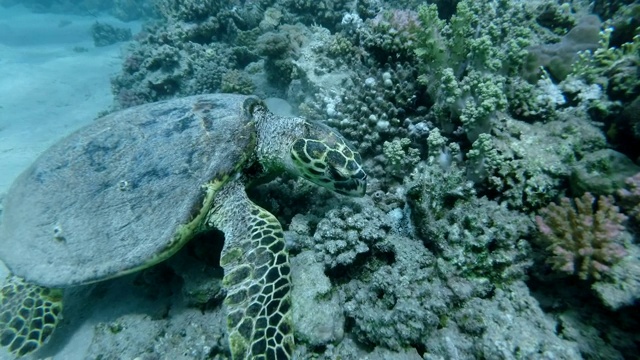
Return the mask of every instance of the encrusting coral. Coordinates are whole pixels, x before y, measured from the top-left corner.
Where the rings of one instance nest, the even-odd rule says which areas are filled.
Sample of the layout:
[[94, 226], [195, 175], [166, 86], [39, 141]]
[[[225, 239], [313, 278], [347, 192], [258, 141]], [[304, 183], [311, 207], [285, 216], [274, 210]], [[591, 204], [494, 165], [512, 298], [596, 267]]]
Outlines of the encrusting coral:
[[634, 220], [638, 223], [640, 223], [640, 173], [628, 178], [625, 182], [627, 186], [623, 189], [618, 190], [618, 195], [621, 200], [621, 205]]

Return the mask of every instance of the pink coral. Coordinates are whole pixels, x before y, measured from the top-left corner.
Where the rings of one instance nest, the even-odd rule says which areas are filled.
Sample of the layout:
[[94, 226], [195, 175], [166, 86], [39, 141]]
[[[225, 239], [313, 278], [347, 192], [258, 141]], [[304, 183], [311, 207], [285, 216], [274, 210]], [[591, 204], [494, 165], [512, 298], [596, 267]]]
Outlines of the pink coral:
[[613, 196], [601, 196], [597, 202], [597, 211], [594, 212], [594, 196], [586, 192], [582, 197], [574, 199], [575, 208], [569, 198], [562, 198], [559, 205], [551, 204], [541, 211], [542, 216], [536, 216], [536, 221], [542, 238], [547, 244], [547, 248], [552, 254], [546, 261], [552, 265], [553, 269], [569, 274], [577, 274], [582, 280], [593, 279], [598, 280], [610, 270], [610, 266], [616, 263], [626, 255], [625, 249], [621, 242], [621, 234], [624, 230], [623, 222], [627, 219], [613, 203]]

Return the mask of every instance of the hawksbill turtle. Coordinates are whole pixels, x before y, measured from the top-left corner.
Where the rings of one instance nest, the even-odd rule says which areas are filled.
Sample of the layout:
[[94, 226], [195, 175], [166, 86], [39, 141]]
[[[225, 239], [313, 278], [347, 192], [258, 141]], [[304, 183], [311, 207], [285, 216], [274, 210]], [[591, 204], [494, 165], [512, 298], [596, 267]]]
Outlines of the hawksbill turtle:
[[150, 267], [170, 257], [197, 234], [215, 228], [222, 231], [225, 239], [220, 261], [224, 271], [229, 348], [233, 359], [291, 359], [294, 343], [291, 321], [290, 267], [281, 225], [274, 216], [251, 201], [245, 193], [246, 188], [278, 173], [288, 172], [341, 194], [360, 197], [365, 193], [367, 176], [361, 166], [360, 156], [339, 133], [326, 126], [297, 117], [274, 116], [257, 97], [231, 94], [207, 94], [151, 103], [115, 112], [99, 119], [58, 142], [41, 155], [12, 185], [6, 197], [0, 231], [0, 257], [12, 271], [0, 292], [0, 344], [19, 357], [38, 349], [54, 331], [62, 312], [62, 292], [64, 288], [110, 279]]

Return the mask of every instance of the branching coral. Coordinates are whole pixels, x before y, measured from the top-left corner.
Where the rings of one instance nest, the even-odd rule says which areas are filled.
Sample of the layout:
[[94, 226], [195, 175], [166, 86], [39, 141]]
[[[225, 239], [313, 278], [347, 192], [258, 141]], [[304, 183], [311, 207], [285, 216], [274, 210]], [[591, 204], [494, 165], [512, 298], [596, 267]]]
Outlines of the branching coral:
[[383, 145], [384, 153], [388, 168], [388, 171], [395, 176], [402, 177], [410, 172], [420, 160], [419, 154], [420, 156], [419, 150], [411, 147], [410, 148], [411, 140], [407, 138], [397, 139], [397, 138], [390, 142], [385, 141]]
[[361, 28], [362, 40], [363, 45], [374, 58], [381, 63], [396, 62], [414, 62], [414, 55], [415, 37], [421, 26], [418, 20], [416, 12], [409, 10], [397, 10], [381, 11], [377, 16], [367, 23], [368, 27]]
[[593, 279], [598, 280], [610, 270], [610, 266], [616, 263], [626, 255], [626, 251], [620, 240], [620, 236], [625, 227], [621, 224], [627, 219], [613, 203], [613, 198], [609, 196], [601, 196], [597, 202], [597, 210], [594, 211], [594, 196], [586, 192], [582, 197], [574, 199], [575, 208], [569, 198], [562, 198], [559, 205], [553, 203], [541, 211], [542, 216], [536, 216], [537, 225], [544, 241], [548, 244], [547, 248], [552, 254], [546, 261], [552, 265], [553, 269], [569, 274], [577, 274], [581, 280]]
[[452, 122], [457, 125], [459, 118], [463, 129], [470, 141], [475, 141], [481, 133], [488, 133], [497, 113], [505, 110], [508, 104], [506, 94], [507, 76], [515, 73], [523, 64], [526, 52], [525, 48], [529, 43], [532, 31], [526, 26], [531, 23], [531, 17], [523, 7], [513, 2], [500, 0], [482, 2], [462, 1], [457, 4], [456, 14], [448, 21], [440, 20], [436, 5], [423, 5], [418, 8], [418, 20], [423, 25], [415, 30], [413, 46], [414, 53], [418, 61], [421, 74], [417, 80], [427, 87], [427, 92], [434, 102], [432, 110], [442, 128]]
[[618, 47], [610, 45], [613, 28], [607, 28], [600, 32], [599, 46], [596, 50], [580, 52], [578, 60], [573, 66], [573, 74], [578, 77], [584, 79], [589, 83], [599, 83], [615, 98], [625, 100], [633, 99], [640, 91], [640, 83], [634, 74], [638, 67], [640, 62], [640, 35], [637, 35], [629, 42], [624, 43]]

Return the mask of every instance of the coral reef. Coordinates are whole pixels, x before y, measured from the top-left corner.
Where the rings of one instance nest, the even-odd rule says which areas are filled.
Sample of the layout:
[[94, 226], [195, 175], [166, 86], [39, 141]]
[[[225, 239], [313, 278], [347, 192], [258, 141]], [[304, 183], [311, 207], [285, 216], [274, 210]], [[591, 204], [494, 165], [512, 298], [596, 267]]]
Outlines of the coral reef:
[[357, 261], [371, 256], [373, 252], [385, 251], [389, 244], [386, 238], [388, 230], [393, 226], [385, 214], [375, 207], [366, 206], [355, 214], [353, 209], [345, 207], [329, 211], [325, 218], [318, 223], [314, 236], [315, 248], [326, 267], [331, 270], [339, 266], [343, 269], [353, 264]]
[[640, 60], [640, 55], [638, 55], [638, 50], [640, 46], [640, 34], [636, 35], [628, 42], [623, 43], [619, 48], [611, 45], [611, 39], [613, 28], [607, 28], [599, 33], [599, 39], [598, 46], [578, 53], [580, 56], [579, 60], [574, 64], [573, 71], [576, 76], [583, 78], [588, 81], [599, 83], [613, 99], [622, 99], [629, 100], [637, 96], [640, 91], [640, 83], [635, 79], [629, 77], [637, 67]]
[[472, 358], [533, 358], [542, 357], [546, 358], [575, 359], [582, 358], [578, 342], [553, 335], [558, 324], [543, 315], [537, 300], [530, 295], [526, 285], [522, 282], [516, 282], [503, 289], [496, 289], [492, 296], [476, 296], [458, 309], [444, 324], [425, 341], [426, 350], [425, 359]]
[[383, 148], [386, 164], [387, 171], [391, 174], [401, 178], [405, 176], [408, 169], [411, 169], [420, 161], [419, 150], [414, 148], [410, 147], [411, 141], [409, 138], [398, 139], [396, 138], [390, 142], [386, 141], [383, 144]]
[[[420, 6], [418, 10], [418, 18], [423, 26], [418, 27], [414, 50], [417, 59], [420, 63], [420, 81], [427, 86], [427, 92], [434, 103], [431, 110], [439, 121], [438, 125], [448, 132], [456, 128], [450, 125], [460, 125], [470, 141], [475, 141], [479, 135], [490, 131], [492, 122], [507, 105], [505, 74], [512, 74], [522, 66], [526, 53], [525, 47], [529, 45], [532, 34], [531, 28], [535, 27], [528, 9], [514, 2], [507, 1], [485, 2], [460, 1], [457, 5], [456, 13], [447, 21], [439, 19], [436, 5]], [[477, 16], [480, 12], [484, 16]]]
[[218, 0], [190, 1], [168, 0], [154, 0], [154, 4], [158, 13], [164, 18], [188, 21], [193, 22], [201, 21], [219, 12], [225, 2]]
[[[296, 329], [297, 337], [314, 347], [323, 346], [341, 341], [344, 337], [345, 318], [340, 303], [338, 295], [333, 292], [330, 280], [323, 272], [322, 264], [314, 261], [315, 254], [311, 251], [305, 251], [292, 259], [292, 269], [297, 270], [292, 273], [293, 290], [291, 295], [297, 300], [293, 304], [293, 322]], [[307, 309], [315, 309], [311, 312]]]
[[459, 169], [453, 168], [446, 172], [442, 171], [438, 166], [427, 168], [419, 168], [413, 173], [408, 192], [409, 203], [412, 209], [412, 219], [426, 246], [451, 265], [460, 276], [478, 278], [487, 277], [495, 284], [524, 278], [526, 270], [532, 263], [530, 259], [531, 249], [527, 238], [533, 225], [526, 215], [509, 210], [504, 206], [484, 198], [476, 198], [470, 184], [465, 182], [464, 175]]
[[442, 316], [446, 316], [449, 305], [455, 296], [451, 290], [444, 288], [435, 268], [435, 258], [419, 243], [400, 236], [392, 236], [390, 240], [394, 251], [395, 262], [367, 268], [367, 276], [360, 279], [354, 279], [341, 288], [345, 302], [344, 307], [346, 316], [353, 321], [353, 333], [359, 340], [368, 344], [379, 344], [394, 350], [398, 350], [413, 344], [419, 343], [440, 325]]
[[[640, 296], [639, 203], [639, 133], [638, 30], [640, 6], [596, 1], [594, 9], [587, 1], [456, 0], [436, 2], [368, 0], [354, 2], [295, 0], [219, 1], [155, 1], [159, 21], [146, 25], [124, 53], [122, 71], [111, 82], [120, 108], [177, 96], [219, 91], [282, 97], [292, 105], [293, 113], [333, 126], [354, 143], [362, 155], [369, 178], [367, 195], [362, 199], [347, 199], [309, 188], [304, 182], [281, 178], [250, 191], [250, 197], [277, 216], [285, 228], [293, 268], [296, 356], [323, 359], [464, 358], [633, 358], [637, 352], [637, 316], [622, 324], [617, 319], [636, 312]], [[203, 273], [179, 267], [182, 300], [209, 315], [220, 310], [217, 278], [208, 283]], [[169, 321], [166, 342], [177, 335]], [[215, 356], [225, 356], [216, 337]], [[166, 340], [145, 340], [162, 349]]]
[[640, 137], [640, 129], [637, 111], [640, 95], [640, 83], [638, 79], [637, 72], [640, 65], [640, 26], [640, 6], [634, 5], [620, 9], [612, 18], [605, 21], [604, 28], [600, 33], [598, 47], [592, 51], [586, 51], [579, 53], [579, 58], [573, 66], [572, 76], [584, 80], [587, 85], [598, 85], [607, 96], [607, 101], [598, 101], [591, 104], [591, 109], [596, 118], [604, 123], [608, 129], [607, 134], [620, 150], [628, 154], [633, 158], [637, 158], [640, 154], [640, 150], [635, 145]]
[[561, 39], [559, 43], [538, 45], [528, 48], [529, 54], [526, 66], [527, 76], [531, 79], [537, 79], [539, 74], [540, 67], [544, 67], [558, 80], [564, 80], [572, 71], [572, 64], [578, 59], [580, 51], [593, 51], [598, 48], [599, 34], [601, 23], [599, 18], [594, 15], [588, 15], [580, 19], [576, 25], [565, 35]]
[[347, 87], [345, 95], [337, 105], [329, 123], [340, 129], [356, 142], [362, 154], [367, 155], [379, 154], [383, 153], [384, 141], [409, 137], [422, 137], [426, 139], [428, 126], [424, 117], [426, 108], [421, 108], [419, 102], [423, 89], [415, 83], [416, 71], [410, 64], [399, 64], [392, 68], [374, 70], [371, 74], [364, 74], [352, 80], [352, 84]]
[[342, 18], [342, 14], [346, 11], [349, 5], [349, 1], [345, 0], [285, 0], [280, 3], [294, 15], [290, 23], [295, 23], [300, 22], [307, 25], [318, 24], [333, 31], [340, 22]]
[[630, 242], [627, 235], [627, 239], [623, 238], [627, 255], [611, 267], [607, 274], [608, 279], [592, 284], [591, 289], [598, 297], [606, 307], [614, 311], [633, 306], [640, 298], [640, 247]]
[[561, 194], [561, 185], [571, 173], [575, 159], [600, 149], [606, 144], [603, 134], [593, 126], [572, 115], [564, 116], [560, 121], [551, 121], [544, 125], [532, 125], [506, 117], [494, 123], [493, 135], [481, 134], [468, 151], [467, 173], [470, 179], [484, 185], [488, 189], [496, 192], [515, 209], [536, 209], [548, 203]]
[[416, 33], [421, 25], [417, 12], [409, 10], [401, 10], [389, 10], [380, 12], [369, 22], [370, 26], [370, 31], [363, 32], [363, 44], [367, 49], [371, 55], [375, 57], [380, 63], [409, 61], [413, 59], [413, 51], [412, 42], [416, 41]]
[[95, 46], [99, 47], [103, 46], [107, 46], [119, 42], [127, 41], [132, 38], [132, 34], [130, 29], [117, 28], [109, 24], [96, 22], [91, 26], [91, 32], [94, 42]]
[[[121, 73], [112, 79], [112, 88], [119, 106], [123, 108], [144, 103], [173, 97], [220, 91], [223, 81], [223, 77], [227, 75], [226, 86], [242, 88], [247, 93], [251, 87], [251, 82], [239, 73], [227, 74], [232, 70], [238, 70], [239, 64], [242, 60], [241, 49], [233, 48], [214, 42], [203, 44], [187, 41], [173, 33], [171, 37], [160, 28], [150, 28], [140, 36], [137, 45], [133, 45], [126, 51]], [[199, 34], [195, 30], [183, 36], [190, 38]], [[157, 30], [161, 34], [154, 34]]]
[[255, 89], [255, 85], [247, 74], [241, 71], [237, 70], [231, 70], [222, 76], [220, 87], [220, 91], [228, 93], [252, 94]]
[[256, 49], [257, 53], [265, 57], [265, 69], [268, 79], [277, 86], [285, 87], [290, 83], [293, 78], [294, 67], [293, 60], [298, 55], [301, 48], [306, 41], [309, 34], [306, 28], [299, 25], [281, 25], [277, 31], [272, 31], [262, 34], [256, 41]]

